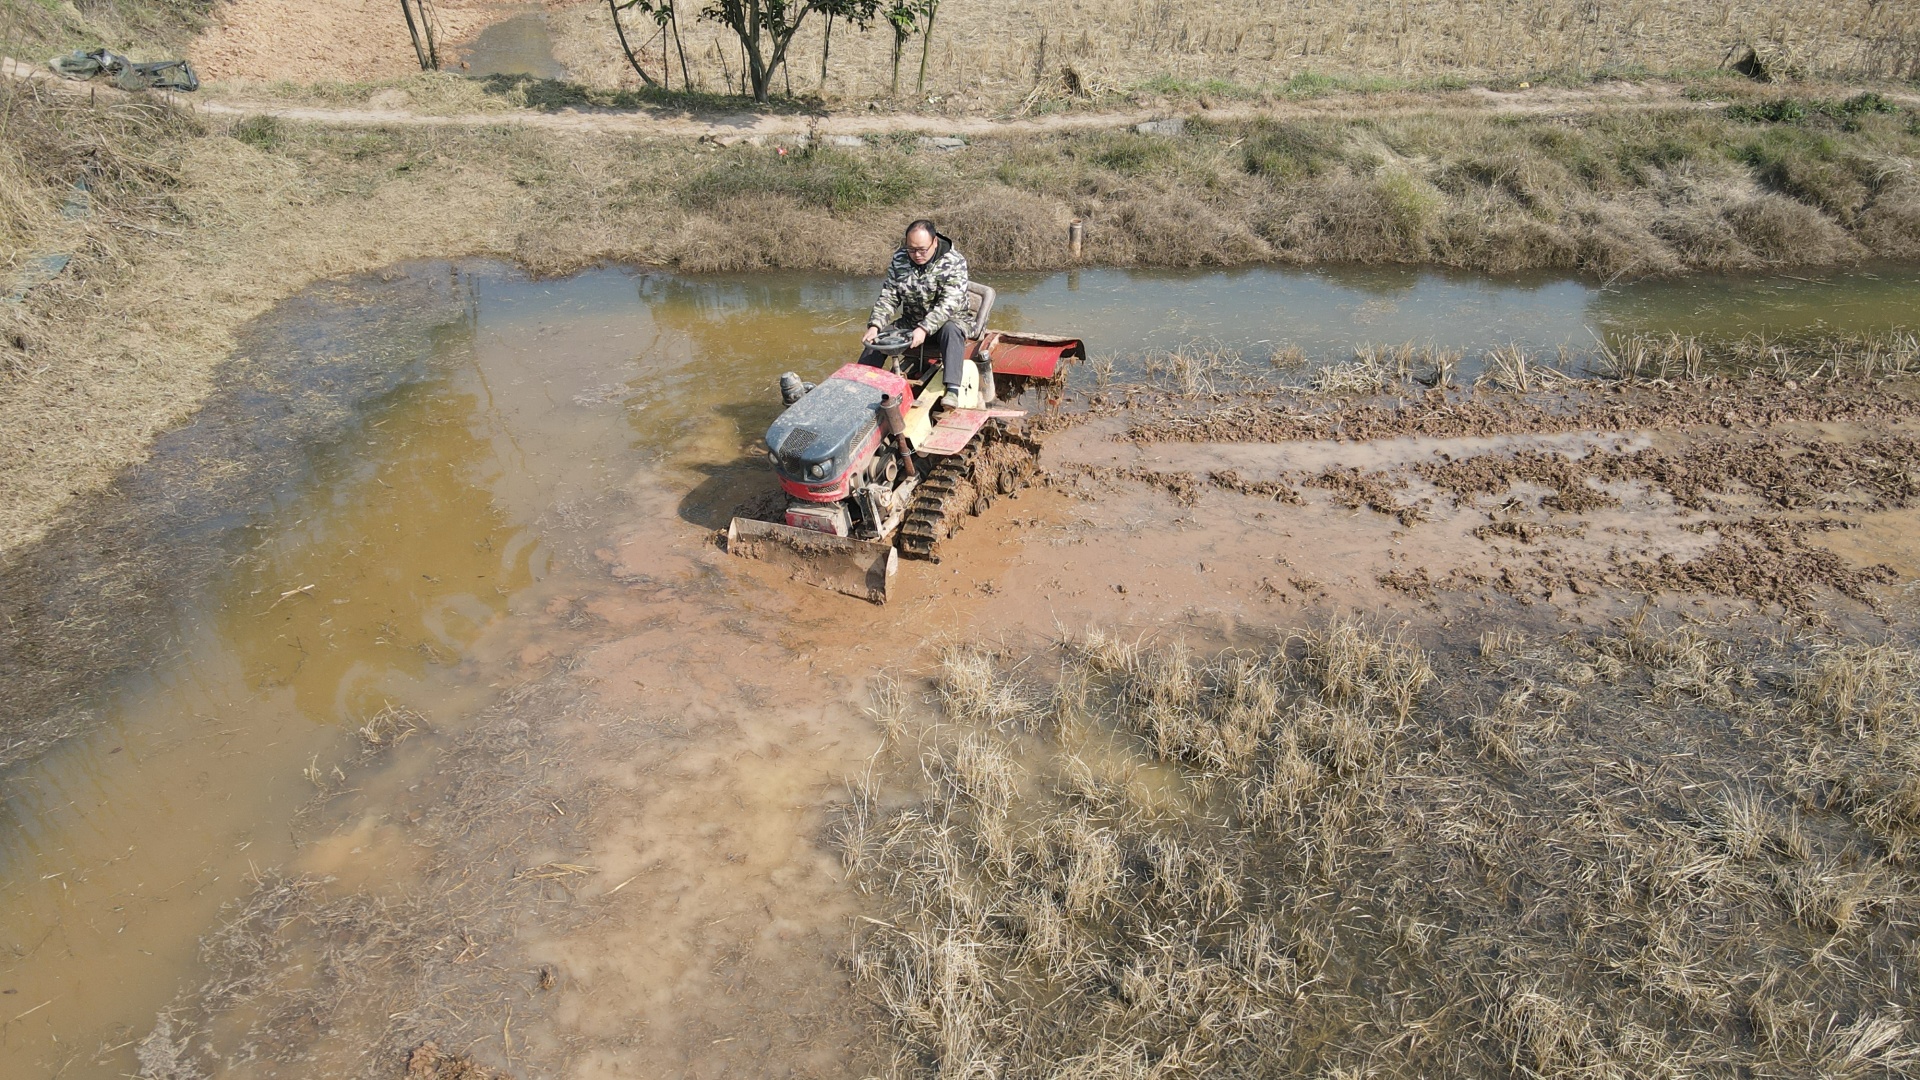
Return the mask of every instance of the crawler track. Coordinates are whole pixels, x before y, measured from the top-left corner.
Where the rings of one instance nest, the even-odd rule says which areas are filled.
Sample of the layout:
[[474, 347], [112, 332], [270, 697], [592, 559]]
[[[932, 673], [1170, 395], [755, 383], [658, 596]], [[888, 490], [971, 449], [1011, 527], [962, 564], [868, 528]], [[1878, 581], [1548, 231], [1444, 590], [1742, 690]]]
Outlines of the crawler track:
[[899, 532], [898, 549], [904, 557], [939, 561], [938, 546], [962, 525], [967, 517], [981, 513], [1000, 495], [1012, 493], [1027, 482], [1037, 467], [1039, 443], [993, 421], [960, 453], [940, 460], [929, 470], [919, 485]]

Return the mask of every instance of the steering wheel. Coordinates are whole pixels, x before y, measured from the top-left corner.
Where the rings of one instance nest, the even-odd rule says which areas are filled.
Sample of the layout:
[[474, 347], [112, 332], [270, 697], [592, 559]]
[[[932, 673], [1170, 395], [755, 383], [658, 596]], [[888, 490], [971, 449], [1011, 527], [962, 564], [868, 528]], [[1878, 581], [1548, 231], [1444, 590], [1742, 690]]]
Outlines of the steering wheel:
[[911, 343], [911, 337], [908, 331], [893, 329], [880, 333], [868, 347], [884, 355], [897, 356], [907, 351]]

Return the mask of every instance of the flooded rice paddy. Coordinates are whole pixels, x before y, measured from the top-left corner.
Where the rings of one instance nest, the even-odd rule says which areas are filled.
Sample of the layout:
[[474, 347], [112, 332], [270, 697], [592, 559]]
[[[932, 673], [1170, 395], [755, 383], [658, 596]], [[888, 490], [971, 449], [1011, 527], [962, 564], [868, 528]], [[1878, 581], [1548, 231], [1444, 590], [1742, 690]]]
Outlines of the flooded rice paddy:
[[[136, 1046], [174, 996], [203, 979], [197, 943], [220, 925], [220, 911], [271, 870], [331, 876], [342, 888], [407, 889], [416, 857], [385, 828], [425, 777], [420, 755], [397, 754], [372, 771], [352, 768], [367, 744], [458, 731], [525, 676], [614, 624], [652, 660], [637, 692], [663, 716], [748, 727], [768, 759], [829, 746], [860, 719], [831, 698], [779, 701], [782, 672], [860, 674], [870, 656], [814, 655], [813, 645], [882, 616], [826, 595], [769, 601], [710, 555], [713, 531], [764, 478], [748, 450], [777, 411], [776, 376], [789, 368], [816, 377], [851, 354], [873, 282], [800, 274], [699, 278], [610, 268], [543, 282], [496, 263], [420, 264], [314, 290], [261, 322], [236, 357], [235, 390], [162, 444], [154, 462], [122, 485], [125, 499], [152, 501], [154, 530], [139, 540], [164, 567], [140, 597], [152, 620], [54, 697], [22, 707], [84, 710], [80, 732], [0, 776], [0, 1075], [102, 1077], [137, 1073]], [[1325, 358], [1361, 342], [1583, 349], [1606, 333], [1782, 334], [1886, 329], [1907, 324], [1920, 301], [1920, 271], [1882, 266], [1819, 278], [1701, 279], [1604, 287], [1562, 279], [1505, 280], [1413, 270], [1249, 270], [1194, 274], [1097, 270], [998, 277], [997, 326], [1083, 335], [1096, 355], [1132, 356], [1199, 343], [1256, 359], [1288, 343]], [[705, 814], [715, 832], [633, 837], [635, 877], [651, 851], [720, 849], [750, 890], [756, 850], [797, 842], [777, 802], [808, 799], [814, 781], [770, 760], [736, 773], [769, 795]], [[927, 636], [905, 613], [932, 607], [930, 585], [886, 616], [902, 650]], [[701, 908], [663, 920], [657, 942], [708, 925]], [[743, 677], [764, 641], [779, 641], [780, 658]], [[354, 796], [323, 805], [321, 826], [304, 817], [319, 792]], [[692, 971], [702, 959], [690, 953], [653, 970]], [[925, 566], [902, 576], [957, 573]]]

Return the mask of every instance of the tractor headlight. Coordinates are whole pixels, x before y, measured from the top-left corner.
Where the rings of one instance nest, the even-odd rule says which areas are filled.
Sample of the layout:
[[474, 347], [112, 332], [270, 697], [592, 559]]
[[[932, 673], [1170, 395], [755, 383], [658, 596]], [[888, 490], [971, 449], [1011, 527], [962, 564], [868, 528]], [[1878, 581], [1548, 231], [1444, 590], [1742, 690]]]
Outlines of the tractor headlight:
[[816, 479], [822, 479], [826, 474], [826, 467], [824, 463], [816, 463], [807, 470], [809, 477]]
[[780, 460], [777, 453], [769, 451], [768, 458], [770, 462], [777, 466]]

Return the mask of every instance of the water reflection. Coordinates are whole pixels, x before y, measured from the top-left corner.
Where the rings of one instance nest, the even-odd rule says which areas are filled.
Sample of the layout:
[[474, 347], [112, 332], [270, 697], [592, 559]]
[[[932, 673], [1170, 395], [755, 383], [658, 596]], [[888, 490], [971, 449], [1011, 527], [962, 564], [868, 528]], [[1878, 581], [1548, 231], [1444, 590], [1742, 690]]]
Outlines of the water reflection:
[[1213, 272], [1087, 270], [1045, 275], [1009, 275], [994, 281], [1008, 305], [999, 323], [1011, 329], [1053, 330], [1084, 335], [1095, 352], [1127, 352], [1174, 348], [1196, 342], [1257, 355], [1286, 343], [1297, 344], [1310, 355], [1337, 353], [1359, 343], [1419, 342], [1459, 348], [1514, 340], [1548, 348], [1585, 338], [1585, 305], [1593, 287], [1572, 280], [1545, 278], [1500, 279], [1423, 269], [1389, 268], [1302, 269], [1265, 267]]
[[287, 686], [295, 693], [294, 707], [310, 716], [345, 723], [371, 716], [392, 696], [391, 678], [418, 679], [425, 665], [466, 655], [480, 630], [506, 610], [505, 597], [532, 582], [538, 546], [492, 498], [488, 477], [504, 468], [491, 442], [469, 422], [482, 409], [479, 394], [436, 389], [419, 392], [430, 401], [395, 403], [413, 422], [404, 427], [375, 421], [348, 473], [335, 481], [326, 503], [242, 573], [223, 606], [234, 648], [251, 685], [258, 690]]
[[1808, 274], [1787, 274], [1763, 277], [1706, 276], [1658, 282], [1645, 282], [1597, 291], [1587, 305], [1588, 317], [1599, 326], [1633, 332], [1726, 338], [1755, 334], [1774, 336], [1840, 332], [1845, 333], [1877, 332], [1914, 327], [1920, 319], [1920, 266], [1876, 265]]

